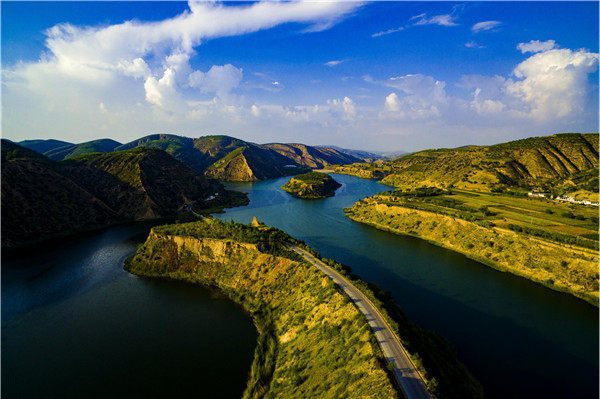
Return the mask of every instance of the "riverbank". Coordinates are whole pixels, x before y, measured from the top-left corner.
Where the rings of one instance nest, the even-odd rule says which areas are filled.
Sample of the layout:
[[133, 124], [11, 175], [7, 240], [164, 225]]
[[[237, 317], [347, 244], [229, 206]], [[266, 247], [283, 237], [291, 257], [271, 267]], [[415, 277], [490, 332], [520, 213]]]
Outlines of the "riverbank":
[[597, 307], [598, 303], [598, 252], [592, 249], [577, 247], [572, 245], [560, 244], [537, 238], [525, 236], [509, 229], [499, 228], [492, 225], [488, 227], [447, 215], [387, 203], [387, 198], [382, 196], [373, 196], [360, 201], [345, 210], [348, 217], [353, 220], [370, 225], [381, 230], [417, 237], [439, 246], [458, 252], [474, 260], [498, 270], [508, 272], [544, 285], [554, 290], [569, 293]]
[[[395, 392], [385, 371], [386, 364], [369, 325], [347, 296], [342, 294], [328, 278], [293, 252], [280, 248], [276, 242], [292, 241], [317, 255], [314, 251], [276, 229], [208, 221], [154, 228], [147, 241], [127, 263], [126, 270], [144, 276], [178, 279], [217, 287], [245, 308], [255, 320], [260, 336], [245, 397], [260, 397], [268, 392], [270, 397], [281, 393], [286, 397], [296, 394], [300, 397], [337, 397], [341, 395], [360, 396], [394, 397]], [[395, 326], [404, 344], [430, 376], [430, 384], [439, 398], [481, 398], [481, 387], [456, 359], [454, 350], [439, 335], [425, 332], [406, 319], [390, 297], [377, 288], [352, 275], [338, 263], [323, 259], [326, 263], [347, 276], [381, 310], [389, 324]]]
[[[276, 249], [280, 232], [273, 229], [265, 230], [237, 224], [228, 224], [212, 219], [206, 221], [177, 225], [162, 226], [153, 229], [146, 242], [127, 263], [126, 270], [141, 276], [169, 278], [217, 287], [246, 310], [251, 315], [260, 334], [244, 398], [259, 398], [264, 396], [336, 398], [345, 395], [356, 397], [365, 396], [398, 397], [384, 369], [383, 357], [364, 318], [345, 295], [339, 293], [334, 284], [320, 272], [289, 250]], [[250, 242], [259, 237], [267, 238], [254, 243]]]

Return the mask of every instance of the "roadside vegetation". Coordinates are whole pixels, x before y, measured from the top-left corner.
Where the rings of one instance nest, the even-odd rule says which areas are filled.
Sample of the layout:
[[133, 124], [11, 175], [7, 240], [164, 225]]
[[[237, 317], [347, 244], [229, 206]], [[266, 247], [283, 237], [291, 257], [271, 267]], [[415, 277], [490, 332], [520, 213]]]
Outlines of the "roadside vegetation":
[[[252, 226], [208, 218], [198, 222], [154, 227], [146, 241], [126, 263], [126, 269], [132, 273], [144, 276], [179, 279], [220, 288], [227, 295], [246, 309], [253, 318], [259, 334], [256, 350], [244, 398], [263, 398], [284, 397], [288, 398], [397, 397], [384, 357], [367, 322], [351, 301], [331, 280], [293, 251], [283, 246], [281, 242], [291, 242], [317, 254], [301, 242], [276, 229], [262, 225]], [[390, 295], [352, 275], [349, 269], [333, 261], [324, 259], [327, 263], [350, 278], [379, 308], [413, 354], [413, 359], [429, 378], [430, 389], [440, 398], [481, 398], [481, 387], [456, 359], [453, 349], [439, 335], [424, 332], [409, 321], [393, 303]]]

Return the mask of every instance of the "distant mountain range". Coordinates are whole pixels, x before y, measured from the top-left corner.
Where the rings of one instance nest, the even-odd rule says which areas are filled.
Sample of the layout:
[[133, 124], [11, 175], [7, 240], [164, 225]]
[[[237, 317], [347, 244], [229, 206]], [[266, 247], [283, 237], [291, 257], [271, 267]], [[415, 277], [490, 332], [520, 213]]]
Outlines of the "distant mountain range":
[[381, 159], [392, 159], [400, 157], [409, 154], [409, 152], [401, 151], [374, 151], [372, 152], [360, 150], [347, 149], [336, 146], [330, 145], [332, 146], [316, 146], [319, 147], [324, 147], [334, 149], [338, 151], [361, 159], [366, 162], [372, 162]]
[[1, 155], [2, 162], [1, 189], [2, 213], [1, 223], [3, 248], [9, 248], [50, 237], [109, 225], [120, 221], [152, 219], [172, 215], [182, 206], [202, 200], [212, 192], [211, 186], [205, 178], [163, 151], [152, 148], [141, 148], [105, 154], [93, 153], [61, 162], [54, 161], [38, 153], [6, 140], [2, 140]]
[[195, 171], [208, 177], [234, 181], [256, 181], [304, 172], [334, 164], [349, 164], [357, 162], [363, 162], [363, 158], [336, 149], [324, 147], [313, 147], [301, 144], [283, 144], [275, 143], [260, 145], [227, 136], [208, 136], [193, 138], [164, 134], [155, 134], [124, 144], [108, 139], [96, 140], [79, 144], [68, 143], [56, 140], [31, 140], [23, 141], [18, 144], [38, 152], [57, 162], [96, 152], [107, 153], [143, 147], [162, 149]]

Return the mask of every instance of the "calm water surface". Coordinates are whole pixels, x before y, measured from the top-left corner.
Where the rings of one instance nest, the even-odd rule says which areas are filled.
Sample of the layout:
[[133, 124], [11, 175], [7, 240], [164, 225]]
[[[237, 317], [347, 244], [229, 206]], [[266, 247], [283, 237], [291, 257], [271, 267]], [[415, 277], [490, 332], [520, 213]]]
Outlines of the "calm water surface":
[[364, 197], [390, 188], [373, 181], [335, 174], [334, 179], [343, 184], [334, 197], [321, 200], [298, 200], [279, 189], [289, 178], [285, 178], [256, 183], [230, 184], [232, 188], [247, 192], [251, 200], [249, 207], [231, 209], [217, 217], [249, 224], [255, 215], [261, 222], [275, 226], [304, 241], [325, 256], [351, 266], [355, 273], [389, 291], [410, 318], [424, 328], [440, 332], [457, 348], [459, 358], [481, 382], [488, 398], [598, 398], [599, 346], [598, 309], [580, 300], [506, 273], [501, 273], [464, 257], [414, 238], [394, 235], [355, 222], [344, 216], [343, 209]]
[[213, 291], [186, 283], [136, 278], [122, 270], [123, 262], [147, 236], [150, 225], [137, 224], [117, 227], [37, 248], [35, 253], [2, 258], [2, 398], [100, 398], [123, 397], [137, 398], [200, 397], [239, 398], [244, 389], [254, 350], [257, 334], [250, 318], [240, 308]]
[[[118, 227], [37, 248], [35, 253], [2, 259], [2, 398], [58, 397], [62, 398], [103, 397], [200, 397], [239, 398], [244, 388], [257, 336], [250, 318], [238, 307], [208, 289], [182, 283], [135, 278], [122, 270], [123, 261], [147, 235], [149, 225], [138, 224]], [[416, 239], [382, 232], [347, 219], [342, 210], [360, 199], [389, 188], [372, 181], [341, 175], [333, 175], [342, 185], [335, 197], [322, 200], [299, 200], [280, 190], [287, 178], [251, 184], [231, 184], [233, 188], [248, 192], [251, 202], [247, 207], [231, 209], [219, 218], [249, 223], [253, 216], [307, 242], [324, 255], [351, 266], [356, 273], [390, 291], [411, 319], [423, 327], [443, 334], [457, 348], [459, 357], [483, 384], [487, 398], [598, 398], [598, 310], [584, 302], [508, 274], [497, 272], [464, 257]]]

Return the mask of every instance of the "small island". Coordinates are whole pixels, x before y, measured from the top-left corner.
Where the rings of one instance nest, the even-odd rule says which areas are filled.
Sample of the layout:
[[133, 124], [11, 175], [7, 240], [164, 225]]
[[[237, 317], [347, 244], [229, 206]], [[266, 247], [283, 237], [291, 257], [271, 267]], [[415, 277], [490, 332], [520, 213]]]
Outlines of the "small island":
[[288, 183], [281, 187], [285, 191], [297, 198], [306, 198], [310, 199], [323, 198], [334, 196], [335, 190], [342, 186], [340, 184], [327, 174], [318, 172], [310, 172], [292, 177]]

